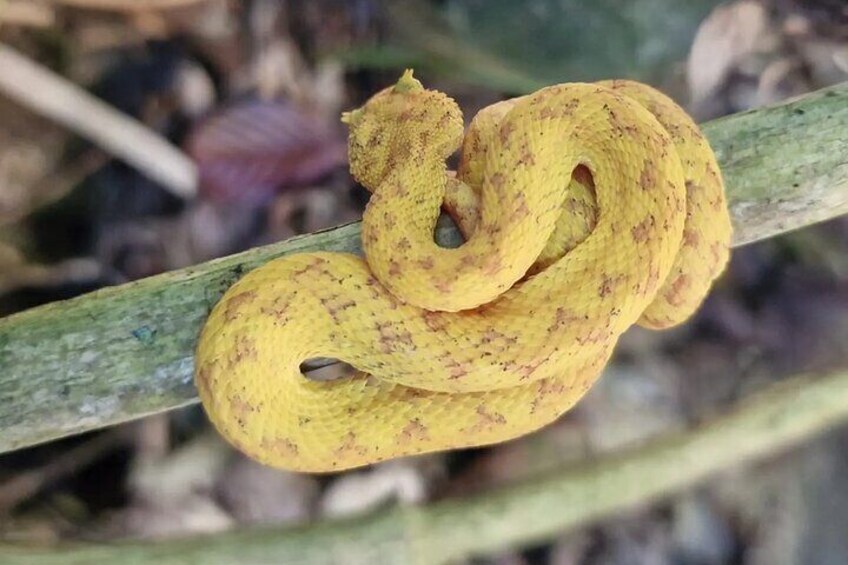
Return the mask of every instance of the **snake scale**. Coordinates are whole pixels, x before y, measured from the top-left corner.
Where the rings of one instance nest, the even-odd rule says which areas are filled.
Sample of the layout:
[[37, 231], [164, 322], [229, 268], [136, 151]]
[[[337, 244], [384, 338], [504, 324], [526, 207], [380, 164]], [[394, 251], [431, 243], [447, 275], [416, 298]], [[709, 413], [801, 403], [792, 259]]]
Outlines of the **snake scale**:
[[[712, 151], [693, 120], [669, 98], [648, 86], [629, 81], [560, 84], [480, 110], [465, 132], [458, 104], [441, 92], [427, 89], [408, 70], [397, 82], [342, 118], [349, 126], [349, 159], [352, 175], [372, 193], [361, 223], [364, 258], [350, 254], [321, 252], [287, 255], [254, 270], [232, 285], [210, 313], [197, 345], [195, 381], [204, 407], [219, 432], [241, 451], [270, 466], [305, 472], [338, 471], [400, 456], [495, 443], [526, 434], [555, 420], [579, 400], [601, 373], [620, 335], [634, 323], [657, 330], [681, 323], [696, 310], [728, 261], [731, 229], [720, 172]], [[353, 377], [324, 382], [309, 380], [300, 371], [301, 362], [315, 357], [334, 357], [357, 368]], [[452, 215], [467, 241], [451, 250], [434, 243], [434, 227], [442, 209]], [[457, 172], [447, 170], [446, 159], [461, 149]]]

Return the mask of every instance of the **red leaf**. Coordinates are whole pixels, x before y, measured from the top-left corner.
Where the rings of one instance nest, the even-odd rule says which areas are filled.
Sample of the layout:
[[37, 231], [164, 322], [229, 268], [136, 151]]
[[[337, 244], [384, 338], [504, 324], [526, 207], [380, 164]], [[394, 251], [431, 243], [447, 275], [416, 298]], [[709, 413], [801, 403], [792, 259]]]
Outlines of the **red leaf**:
[[346, 162], [346, 145], [343, 135], [286, 102], [253, 100], [235, 105], [211, 116], [195, 126], [186, 140], [186, 150], [198, 165], [201, 196], [225, 203], [265, 204], [279, 191], [299, 187], [318, 180]]

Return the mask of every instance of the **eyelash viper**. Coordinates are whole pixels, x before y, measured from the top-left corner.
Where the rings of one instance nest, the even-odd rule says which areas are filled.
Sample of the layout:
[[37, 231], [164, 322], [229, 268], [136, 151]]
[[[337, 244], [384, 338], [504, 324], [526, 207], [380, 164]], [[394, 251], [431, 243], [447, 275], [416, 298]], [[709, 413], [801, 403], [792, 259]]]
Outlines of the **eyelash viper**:
[[[210, 419], [224, 437], [243, 452], [268, 465], [296, 471], [337, 471], [400, 456], [501, 442], [528, 433], [555, 420], [577, 402], [599, 376], [621, 334], [634, 323], [656, 329], [681, 323], [695, 311], [728, 260], [731, 229], [721, 177], [713, 152], [693, 121], [670, 99], [650, 87], [629, 80], [555, 85], [481, 110], [464, 133], [461, 112], [453, 99], [422, 86], [408, 70], [399, 81], [342, 118], [349, 126], [349, 158], [352, 175], [372, 192], [362, 223], [363, 257], [325, 251], [285, 256], [255, 269], [232, 286], [214, 307], [202, 331], [196, 351], [195, 384]], [[350, 378], [318, 383], [302, 376], [300, 363], [315, 357], [335, 357], [360, 371]], [[433, 240], [434, 227], [442, 207], [455, 219], [467, 241], [457, 249], [441, 248]], [[462, 146], [457, 173], [448, 171], [445, 161]]]

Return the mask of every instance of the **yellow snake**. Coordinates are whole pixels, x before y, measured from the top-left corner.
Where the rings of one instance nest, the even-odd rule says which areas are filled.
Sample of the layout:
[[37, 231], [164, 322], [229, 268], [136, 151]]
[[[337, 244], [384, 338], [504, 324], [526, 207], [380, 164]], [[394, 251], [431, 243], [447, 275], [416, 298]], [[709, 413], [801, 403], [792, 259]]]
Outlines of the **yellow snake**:
[[[268, 465], [291, 470], [317, 472], [341, 470], [400, 456], [495, 443], [523, 435], [553, 421], [576, 403], [598, 377], [622, 332], [635, 323], [658, 329], [682, 322], [695, 311], [728, 260], [731, 229], [720, 172], [711, 148], [692, 120], [670, 99], [648, 86], [628, 81], [555, 85], [481, 110], [464, 133], [461, 112], [453, 99], [422, 86], [408, 70], [399, 81], [342, 118], [349, 126], [349, 158], [352, 175], [373, 193], [361, 221], [364, 258], [349, 254], [324, 252], [287, 255], [252, 271], [231, 287], [210, 314], [196, 350], [196, 388], [211, 420], [223, 436], [244, 453]], [[303, 361], [319, 357], [338, 358], [360, 371], [353, 377], [326, 382], [309, 381], [299, 369]], [[455, 250], [434, 243], [434, 227], [442, 208], [453, 216], [467, 240]], [[457, 173], [447, 171], [446, 159], [462, 147]]]

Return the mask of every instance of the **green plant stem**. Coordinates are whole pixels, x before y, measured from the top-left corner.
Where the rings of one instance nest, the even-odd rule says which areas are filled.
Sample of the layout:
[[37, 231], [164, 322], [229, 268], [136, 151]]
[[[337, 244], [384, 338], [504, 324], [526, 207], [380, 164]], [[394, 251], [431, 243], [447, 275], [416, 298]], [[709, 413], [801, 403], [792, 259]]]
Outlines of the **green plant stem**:
[[[281, 255], [318, 250], [360, 252], [360, 224], [352, 224], [244, 252], [239, 254], [23, 312], [0, 320], [0, 453], [196, 402], [193, 381], [193, 352], [198, 334], [210, 309], [226, 289], [245, 272]], [[705, 124], [704, 129], [718, 156], [725, 177], [737, 246], [848, 213], [848, 82], [780, 106], [743, 113]], [[439, 229], [443, 239], [457, 243], [459, 236], [449, 226]]]
[[692, 431], [668, 437], [639, 448], [478, 496], [454, 499], [421, 507], [396, 508], [353, 520], [324, 522], [308, 527], [279, 530], [270, 529], [237, 531], [221, 535], [155, 543], [67, 546], [33, 549], [0, 545], [0, 562], [11, 565], [87, 564], [120, 562], [140, 565], [195, 563], [215, 564], [290, 563], [306, 564], [345, 563], [446, 563], [471, 555], [492, 553], [510, 547], [522, 546], [556, 537], [569, 530], [667, 496], [742, 463], [758, 460], [794, 446], [848, 419], [848, 371], [823, 377], [801, 376], [779, 383], [739, 404], [733, 412]]

